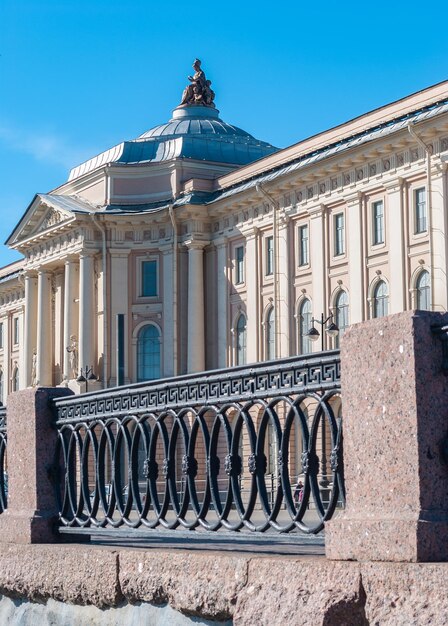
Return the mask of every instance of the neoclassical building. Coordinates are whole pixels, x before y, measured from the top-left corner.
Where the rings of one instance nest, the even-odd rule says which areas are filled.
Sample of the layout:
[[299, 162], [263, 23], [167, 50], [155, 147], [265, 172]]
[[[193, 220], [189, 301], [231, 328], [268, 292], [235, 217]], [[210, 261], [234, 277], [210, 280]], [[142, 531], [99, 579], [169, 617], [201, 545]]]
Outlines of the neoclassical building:
[[[447, 220], [448, 82], [438, 84], [281, 150], [220, 119], [209, 82], [197, 63], [194, 75], [171, 119], [132, 140], [123, 142], [71, 170], [68, 180], [47, 194], [36, 194], [5, 244], [23, 253], [23, 260], [0, 269], [0, 384], [3, 403], [9, 392], [32, 385], [67, 385], [79, 391], [244, 364], [335, 347], [348, 324], [413, 308], [445, 311], [448, 305], [447, 282], [448, 253]], [[341, 334], [312, 343], [308, 335], [313, 319], [333, 314]], [[87, 384], [76, 380], [80, 373], [91, 375]]]

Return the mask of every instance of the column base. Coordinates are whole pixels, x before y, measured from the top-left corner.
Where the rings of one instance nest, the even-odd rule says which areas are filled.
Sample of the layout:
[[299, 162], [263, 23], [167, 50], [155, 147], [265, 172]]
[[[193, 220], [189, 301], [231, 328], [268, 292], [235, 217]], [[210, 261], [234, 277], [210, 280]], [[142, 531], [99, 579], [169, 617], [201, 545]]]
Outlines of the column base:
[[448, 521], [447, 512], [443, 511], [438, 517], [436, 512], [429, 512], [432, 519], [421, 519], [426, 512], [422, 512], [420, 519], [355, 519], [342, 515], [327, 523], [325, 527], [325, 550], [327, 558], [333, 560], [378, 561], [411, 562], [448, 562]]
[[103, 389], [102, 382], [98, 380], [87, 381], [89, 383], [82, 382], [78, 382], [77, 379], [65, 380], [58, 386], [68, 388], [75, 394], [79, 394], [96, 391]]

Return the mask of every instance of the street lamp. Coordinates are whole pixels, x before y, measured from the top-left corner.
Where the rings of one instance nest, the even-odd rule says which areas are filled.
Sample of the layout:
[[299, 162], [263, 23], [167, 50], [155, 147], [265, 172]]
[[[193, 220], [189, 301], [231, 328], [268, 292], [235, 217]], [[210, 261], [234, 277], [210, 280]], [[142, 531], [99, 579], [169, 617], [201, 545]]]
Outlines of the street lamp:
[[330, 312], [329, 316], [324, 319], [324, 315], [322, 312], [320, 320], [313, 317], [311, 321], [312, 326], [307, 335], [311, 341], [317, 341], [321, 336], [321, 350], [324, 351], [324, 333], [319, 333], [319, 331], [315, 328], [314, 324], [317, 323], [321, 325], [322, 329], [327, 322], [330, 322], [325, 329], [326, 334], [331, 337], [335, 337], [339, 334], [339, 329], [337, 325], [333, 322], [333, 313]]
[[91, 366], [85, 366], [84, 368], [80, 367], [80, 373], [76, 380], [79, 383], [85, 383], [86, 387], [85, 390], [87, 394], [88, 388], [88, 382], [91, 381], [96, 381], [97, 379], [93, 371], [93, 367]]

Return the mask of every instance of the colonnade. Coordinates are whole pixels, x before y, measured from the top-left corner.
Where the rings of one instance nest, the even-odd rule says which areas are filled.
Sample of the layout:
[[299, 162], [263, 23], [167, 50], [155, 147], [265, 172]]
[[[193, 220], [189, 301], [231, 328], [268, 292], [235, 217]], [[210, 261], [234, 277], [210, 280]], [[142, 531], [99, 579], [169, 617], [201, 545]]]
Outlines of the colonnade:
[[[25, 310], [23, 348], [23, 386], [27, 387], [32, 385], [51, 386], [76, 377], [81, 367], [94, 366], [96, 361], [96, 334], [94, 253], [84, 252], [78, 257], [67, 259], [62, 267], [44, 267], [36, 271], [28, 270], [24, 274], [25, 292]], [[55, 367], [58, 363], [61, 369], [56, 373]], [[70, 353], [66, 347], [70, 347], [74, 352]]]

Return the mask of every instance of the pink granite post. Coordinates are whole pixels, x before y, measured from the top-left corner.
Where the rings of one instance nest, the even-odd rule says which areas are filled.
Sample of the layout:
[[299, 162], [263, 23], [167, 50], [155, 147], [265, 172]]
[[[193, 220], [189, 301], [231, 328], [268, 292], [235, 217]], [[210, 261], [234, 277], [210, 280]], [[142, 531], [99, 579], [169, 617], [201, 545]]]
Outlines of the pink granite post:
[[448, 450], [448, 377], [442, 372], [442, 343], [431, 331], [432, 324], [448, 324], [448, 315], [418, 311], [403, 313], [355, 325], [345, 334], [341, 347], [344, 453], [344, 464], [347, 502], [346, 509], [326, 526], [326, 556], [331, 559], [393, 561], [448, 561], [448, 456], [443, 452]]
[[54, 489], [49, 477], [49, 469], [53, 463], [57, 431], [51, 426], [54, 419], [49, 403], [52, 398], [73, 394], [70, 390], [59, 388], [30, 388], [12, 394], [8, 397], [7, 408], [7, 429], [8, 497], [8, 508], [0, 517], [0, 541], [12, 543], [46, 543], [58, 540], [53, 531], [56, 513]]

